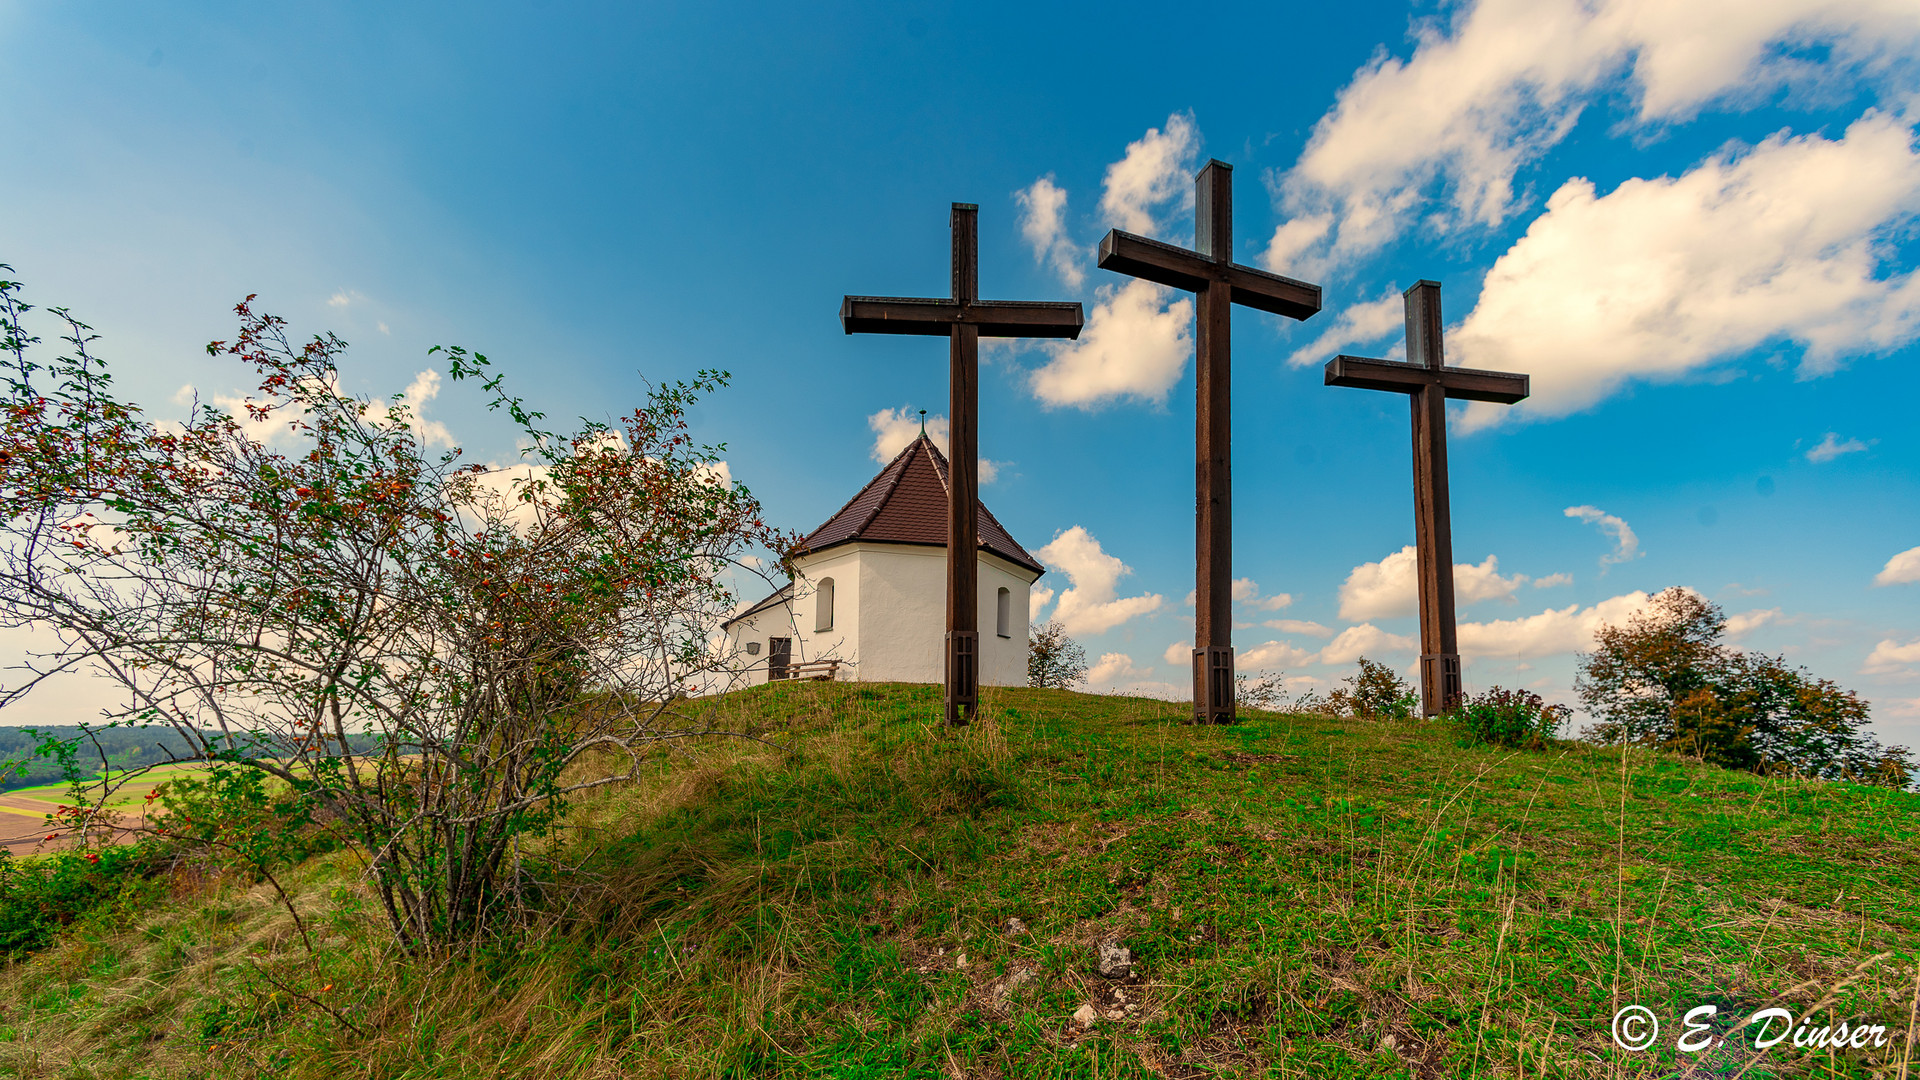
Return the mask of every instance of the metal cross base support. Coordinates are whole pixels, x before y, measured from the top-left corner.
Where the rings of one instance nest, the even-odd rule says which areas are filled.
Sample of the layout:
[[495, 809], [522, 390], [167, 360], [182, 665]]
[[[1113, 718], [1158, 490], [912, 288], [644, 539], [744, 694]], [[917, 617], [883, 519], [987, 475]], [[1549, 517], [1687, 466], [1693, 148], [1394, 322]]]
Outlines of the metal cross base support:
[[946, 636], [946, 723], [950, 726], [966, 726], [977, 712], [978, 697], [978, 645], [979, 635], [977, 631], [949, 631]]
[[1422, 654], [1420, 661], [1423, 707], [1423, 717], [1437, 716], [1457, 704], [1462, 695], [1461, 661], [1458, 653]]
[[1198, 724], [1230, 724], [1236, 722], [1235, 699], [1236, 684], [1234, 650], [1229, 646], [1212, 646], [1193, 651], [1194, 710], [1191, 722]]

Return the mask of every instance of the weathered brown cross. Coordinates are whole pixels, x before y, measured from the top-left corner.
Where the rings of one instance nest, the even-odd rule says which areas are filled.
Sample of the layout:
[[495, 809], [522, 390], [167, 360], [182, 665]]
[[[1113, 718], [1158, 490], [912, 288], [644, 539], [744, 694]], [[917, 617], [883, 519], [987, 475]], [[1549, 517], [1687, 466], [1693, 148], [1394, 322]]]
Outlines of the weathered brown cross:
[[1446, 710], [1461, 696], [1462, 686], [1456, 631], [1446, 448], [1446, 398], [1513, 404], [1529, 396], [1528, 375], [1444, 366], [1439, 282], [1420, 280], [1405, 292], [1407, 363], [1338, 355], [1325, 366], [1324, 385], [1367, 388], [1408, 394], [1411, 402], [1415, 516], [1421, 656], [1422, 712], [1430, 717]]
[[1231, 165], [1213, 159], [1196, 175], [1195, 250], [1191, 251], [1118, 230], [1111, 231], [1100, 244], [1098, 266], [1196, 294], [1197, 441], [1196, 452], [1197, 567], [1195, 648], [1193, 654], [1194, 722], [1229, 723], [1235, 719], [1235, 671], [1231, 642], [1232, 614], [1230, 427], [1230, 313], [1234, 303], [1304, 321], [1321, 309], [1321, 287], [1233, 263]]
[[950, 404], [945, 672], [947, 724], [962, 725], [970, 722], [978, 704], [977, 477], [978, 337], [1077, 338], [1084, 321], [1080, 302], [980, 301], [978, 291], [977, 204], [954, 203], [952, 209], [952, 297], [927, 299], [845, 296], [840, 314], [845, 332], [943, 336], [950, 337]]

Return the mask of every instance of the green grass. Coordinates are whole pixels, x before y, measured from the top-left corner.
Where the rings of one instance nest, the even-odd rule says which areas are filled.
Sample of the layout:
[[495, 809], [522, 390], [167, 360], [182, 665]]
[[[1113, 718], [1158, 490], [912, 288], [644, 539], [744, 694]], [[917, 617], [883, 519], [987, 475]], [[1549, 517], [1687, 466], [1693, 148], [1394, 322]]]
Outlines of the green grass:
[[[271, 893], [236, 882], [182, 880], [175, 902], [81, 923], [61, 946], [0, 973], [0, 1076], [625, 1077], [1324, 1077], [1899, 1076], [1910, 1048], [1920, 928], [1920, 795], [1750, 776], [1658, 755], [1569, 745], [1530, 753], [1467, 748], [1435, 724], [1260, 714], [1229, 728], [1187, 728], [1167, 703], [1042, 691], [991, 691], [981, 724], [957, 733], [938, 729], [934, 688], [810, 683], [756, 689], [730, 703], [736, 726], [794, 750], [729, 739], [665, 754], [648, 783], [581, 801], [547, 851], [549, 916], [461, 959], [425, 964], [393, 955], [348, 852], [314, 859], [291, 875], [319, 947], [308, 957]], [[1682, 1013], [1713, 1003], [1725, 1028], [1772, 1004], [1819, 1021], [1885, 1025], [1887, 1047], [1808, 1052], [1783, 1043], [1760, 1055], [1734, 1041], [1696, 1055], [1673, 1050]], [[1652, 1051], [1622, 1052], [1608, 1035], [1615, 1009], [1637, 1002], [1659, 1016], [1664, 1032]], [[1132, 977], [1108, 980], [1094, 970], [1100, 943], [1120, 942], [1136, 957]], [[1089, 1030], [1069, 1022], [1083, 1004], [1100, 1013]]]

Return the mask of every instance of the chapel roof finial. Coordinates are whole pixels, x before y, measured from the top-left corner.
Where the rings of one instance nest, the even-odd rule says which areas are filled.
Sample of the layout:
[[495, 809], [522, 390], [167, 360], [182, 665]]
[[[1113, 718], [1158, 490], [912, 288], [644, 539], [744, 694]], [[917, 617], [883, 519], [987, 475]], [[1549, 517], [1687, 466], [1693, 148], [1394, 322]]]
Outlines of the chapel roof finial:
[[921, 437], [925, 438], [926, 434], [925, 419], [927, 410], [921, 409], [919, 412], [921, 420]]

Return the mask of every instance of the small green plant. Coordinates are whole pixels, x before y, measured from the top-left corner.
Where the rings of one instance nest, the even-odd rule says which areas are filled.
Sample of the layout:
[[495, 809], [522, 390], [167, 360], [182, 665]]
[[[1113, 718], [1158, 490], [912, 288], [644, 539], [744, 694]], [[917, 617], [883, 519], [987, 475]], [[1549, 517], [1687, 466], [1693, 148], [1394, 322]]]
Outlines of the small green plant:
[[107, 905], [117, 902], [138, 903], [156, 900], [165, 890], [150, 880], [154, 853], [143, 847], [123, 846], [93, 850], [65, 851], [23, 860], [0, 851], [0, 963], [17, 959], [54, 943], [61, 929]]
[[1344, 715], [1366, 720], [1405, 719], [1412, 715], [1419, 701], [1415, 688], [1386, 666], [1362, 657], [1358, 660], [1359, 670], [1344, 680], [1345, 685], [1334, 689], [1327, 697], [1326, 709], [1336, 715]]
[[1472, 742], [1515, 748], [1540, 748], [1554, 738], [1572, 712], [1566, 705], [1548, 705], [1540, 695], [1524, 690], [1510, 690], [1496, 686], [1479, 695], [1466, 697], [1448, 716], [1462, 728]]

